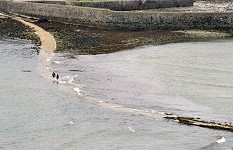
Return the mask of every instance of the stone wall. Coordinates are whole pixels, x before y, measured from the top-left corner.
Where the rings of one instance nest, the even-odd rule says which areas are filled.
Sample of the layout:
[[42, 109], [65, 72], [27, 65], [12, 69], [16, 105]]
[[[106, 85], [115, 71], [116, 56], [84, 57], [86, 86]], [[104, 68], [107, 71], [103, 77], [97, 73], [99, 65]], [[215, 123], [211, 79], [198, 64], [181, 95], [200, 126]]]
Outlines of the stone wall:
[[0, 11], [2, 12], [6, 12], [7, 10], [7, 2], [5, 1], [0, 0]]
[[233, 29], [233, 12], [229, 12], [225, 13], [221, 12], [212, 13], [204, 12], [194, 12], [196, 13], [188, 12], [143, 12], [117, 11], [113, 11], [106, 9], [91, 8], [85, 7], [81, 7], [66, 5], [43, 4], [35, 3], [27, 3], [7, 2], [6, 8], [2, 7], [5, 2], [0, 1], [0, 9], [11, 13], [15, 13], [38, 17], [45, 18], [50, 20], [66, 22], [73, 23], [83, 26], [93, 26], [101, 28], [109, 28], [131, 30], [148, 30], [159, 29], [163, 30], [184, 29]]
[[233, 2], [233, 0], [209, 0], [207, 1], [212, 2], [223, 3], [226, 2]]
[[126, 10], [141, 10], [150, 9], [163, 8], [178, 7], [182, 7], [193, 6], [193, 0], [119, 0], [115, 1], [109, 1], [91, 2], [73, 2], [74, 5], [79, 6], [88, 7], [101, 8], [105, 8], [113, 10], [121, 10], [119, 11]]

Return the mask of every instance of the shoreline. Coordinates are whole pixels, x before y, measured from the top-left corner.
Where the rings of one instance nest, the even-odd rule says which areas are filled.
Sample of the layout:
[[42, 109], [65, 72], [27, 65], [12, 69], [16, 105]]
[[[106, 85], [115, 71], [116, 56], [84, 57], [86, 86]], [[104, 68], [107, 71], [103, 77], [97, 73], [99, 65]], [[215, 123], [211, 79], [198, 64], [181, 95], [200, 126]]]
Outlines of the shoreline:
[[[56, 49], [56, 42], [54, 38], [51, 34], [40, 27], [32, 23], [26, 21], [19, 17], [10, 16], [6, 15], [0, 13], [0, 21], [4, 22], [5, 20], [3, 19], [5, 19], [9, 20], [9, 23], [12, 24], [17, 24], [17, 27], [20, 27], [16, 29], [17, 31], [19, 28], [19, 32], [23, 32], [22, 33], [20, 33], [24, 35], [25, 32], [25, 35], [26, 36], [17, 36], [21, 34], [11, 35], [12, 31], [11, 31], [9, 36], [9, 33], [5, 34], [1, 32], [0, 31], [0, 36], [4, 36], [12, 38], [20, 38], [30, 40], [34, 42], [37, 46], [40, 45], [41, 49], [42, 49], [48, 52], [54, 52]], [[7, 28], [13, 28], [11, 29], [15, 30], [12, 26]], [[3, 26], [5, 25], [1, 25], [1, 27]], [[3, 20], [3, 21], [1, 20], [2, 18]], [[31, 37], [28, 36], [31, 35]], [[7, 20], [6, 22], [8, 23]]]
[[[55, 38], [56, 46], [56, 51], [59, 52], [71, 53], [68, 57], [72, 58], [76, 55], [88, 55], [105, 54], [134, 48], [149, 45], [159, 45], [171, 43], [192, 41], [201, 40], [205, 41], [213, 39], [219, 39], [229, 37], [233, 37], [233, 31], [195, 30], [188, 30], [166, 31], [155, 30], [151, 31], [129, 31], [121, 30], [101, 29], [86, 27], [82, 27], [77, 25], [58, 22], [42, 21], [38, 19], [23, 16], [19, 16], [24, 20], [27, 20], [27, 22], [34, 24], [47, 31]], [[16, 21], [9, 18], [0, 18], [0, 27], [4, 29], [0, 31], [0, 36], [12, 38], [20, 38], [32, 40], [37, 46], [41, 45], [40, 41], [31, 28], [25, 26]]]
[[32, 23], [28, 22], [25, 21], [20, 18], [13, 18], [16, 20], [27, 26], [32, 29], [39, 38], [41, 43], [41, 49], [42, 49], [48, 52], [54, 52], [56, 49], [56, 41], [52, 35], [48, 32], [46, 31], [42, 28]]
[[[157, 31], [153, 32], [153, 31], [136, 32], [132, 31], [128, 32], [124, 31], [115, 31], [111, 30], [110, 34], [109, 33], [105, 30], [105, 34], [96, 34], [104, 30], [97, 29], [97, 33], [91, 32], [94, 31], [95, 30], [88, 28], [79, 27], [77, 28], [82, 30], [77, 30], [76, 26], [72, 26], [68, 24], [62, 24], [65, 25], [63, 26], [58, 25], [56, 29], [64, 28], [65, 29], [64, 26], [65, 26], [69, 26], [71, 30], [69, 31], [77, 31], [77, 33], [90, 30], [90, 32], [87, 32], [83, 35], [88, 36], [92, 37], [89, 39], [96, 39], [93, 37], [95, 36], [100, 39], [100, 35], [107, 35], [109, 36], [113, 33], [120, 33], [121, 36], [125, 34], [122, 33], [130, 33], [125, 35], [125, 39], [129, 40], [125, 42], [129, 45], [131, 44], [132, 48], [139, 46], [141, 45], [139, 44], [145, 44], [152, 42], [159, 44], [161, 44], [182, 40], [192, 40], [196, 38], [201, 39], [220, 38], [229, 36], [233, 36], [230, 34], [218, 32], [210, 32], [208, 31], [209, 34], [206, 35], [207, 32], [194, 31], [185, 32], [181, 31], [171, 31], [167, 32]], [[12, 22], [17, 21], [21, 22], [24, 26], [23, 30], [28, 29], [27, 25], [31, 29], [29, 33], [30, 33], [30, 35], [33, 30], [38, 36], [41, 41], [41, 46], [45, 53], [47, 48], [47, 52], [54, 52], [56, 48], [56, 42], [52, 35], [48, 32], [46, 30], [50, 31], [50, 30], [54, 29], [53, 26], [45, 26], [46, 28], [45, 30], [31, 23], [25, 21], [20, 18], [10, 18]], [[161, 116], [165, 119], [178, 121], [180, 124], [191, 125], [207, 128], [228, 131], [233, 132], [233, 127], [229, 124], [220, 124], [218, 123], [201, 120], [197, 118], [193, 118], [182, 116], [178, 116], [171, 114], [168, 113], [163, 116]], [[151, 38], [148, 33], [154, 33], [152, 34], [155, 38], [155, 36], [162, 36], [154, 40], [150, 41], [145, 41]], [[115, 43], [115, 45], [112, 43], [120, 39], [115, 38], [113, 39], [116, 39], [111, 42], [107, 44], [111, 46], [116, 46], [116, 44], [120, 45], [122, 44]], [[77, 35], [75, 34], [71, 37], [69, 38], [73, 38]], [[142, 37], [138, 38], [136, 35], [140, 35]], [[72, 48], [77, 45], [73, 45], [69, 47]], [[40, 23], [39, 23], [36, 23], [42, 26], [44, 25]], [[134, 40], [136, 36], [138, 40]], [[94, 35], [94, 36], [91, 36], [90, 35], [90, 33]], [[99, 47], [95, 45], [94, 45], [93, 47]], [[145, 36], [145, 33], [147, 33], [147, 36]], [[115, 48], [114, 50], [110, 52], [114, 52]], [[56, 26], [56, 24], [52, 25]], [[121, 49], [119, 50], [123, 50], [125, 49]], [[127, 108], [125, 109], [129, 109], [131, 108]], [[4, 16], [3, 19], [5, 19]], [[189, 36], [192, 35], [192, 37]], [[165, 38], [168, 37], [170, 38]], [[126, 46], [128, 49], [127, 45]]]
[[116, 30], [112, 30], [108, 29], [108, 30], [86, 27], [81, 27], [77, 25], [63, 23], [51, 22], [47, 22], [35, 22], [35, 24], [43, 28], [48, 31], [54, 36], [56, 40], [58, 45], [57, 47], [57, 51], [62, 52], [67, 52], [73, 55], [89, 55], [104, 54], [111, 53], [124, 50], [131, 49], [142, 46], [151, 45], [159, 45], [171, 43], [193, 41], [198, 40], [202, 40], [204, 41], [214, 39], [218, 39], [228, 37], [233, 37], [233, 32], [208, 30], [192, 30], [162, 31], [158, 30], [148, 31], [132, 31]]
[[40, 39], [39, 38], [34, 32], [31, 28], [9, 17], [4, 15], [5, 14], [0, 13], [0, 29], [1, 27], [0, 33], [0, 37], [4, 38], [8, 38], [12, 39], [16, 38], [25, 39], [32, 41], [37, 47], [41, 45]]

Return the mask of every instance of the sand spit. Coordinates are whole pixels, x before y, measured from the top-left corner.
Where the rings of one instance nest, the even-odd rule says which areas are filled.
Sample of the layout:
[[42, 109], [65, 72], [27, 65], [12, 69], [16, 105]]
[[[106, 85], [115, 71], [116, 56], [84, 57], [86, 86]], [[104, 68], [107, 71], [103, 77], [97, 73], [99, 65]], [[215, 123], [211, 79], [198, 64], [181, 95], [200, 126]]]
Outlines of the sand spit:
[[47, 51], [48, 52], [54, 52], [56, 49], [56, 42], [54, 38], [51, 34], [40, 27], [32, 23], [28, 22], [24, 20], [20, 17], [16, 17], [7, 15], [0, 13], [0, 17], [3, 18], [7, 18], [7, 17], [20, 22], [25, 25], [32, 29], [37, 35], [40, 39], [41, 43], [41, 47], [42, 49]]
[[19, 21], [33, 29], [40, 39], [41, 41], [41, 48], [47, 51], [48, 52], [54, 52], [56, 49], [56, 42], [54, 38], [51, 34], [40, 27], [32, 23], [24, 21], [24, 20], [18, 17], [16, 18], [12, 18]]

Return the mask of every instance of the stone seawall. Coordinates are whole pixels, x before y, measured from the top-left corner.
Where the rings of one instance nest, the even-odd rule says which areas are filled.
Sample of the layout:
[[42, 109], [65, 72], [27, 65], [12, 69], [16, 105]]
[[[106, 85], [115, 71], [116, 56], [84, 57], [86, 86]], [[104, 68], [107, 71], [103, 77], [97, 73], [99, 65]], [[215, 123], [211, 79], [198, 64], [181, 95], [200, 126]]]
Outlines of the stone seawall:
[[209, 0], [207, 1], [212, 2], [223, 3], [226, 2], [233, 2], [233, 0]]
[[6, 1], [2, 1], [0, 0], [0, 11], [2, 12], [6, 12], [7, 10], [7, 2]]
[[119, 11], [113, 11], [104, 9], [81, 7], [66, 5], [43, 4], [33, 3], [28, 3], [6, 2], [0, 1], [0, 11], [3, 11], [11, 13], [15, 13], [38, 17], [46, 18], [50, 20], [73, 23], [83, 26], [92, 26], [102, 28], [109, 28], [131, 30], [148, 30], [159, 29], [163, 30], [188, 29], [233, 29], [233, 12], [225, 12], [227, 13], [219, 12], [180, 12], [141, 12]]
[[76, 1], [78, 2], [73, 2], [74, 5], [79, 6], [88, 7], [101, 8], [105, 8], [113, 10], [139, 10], [152, 9], [161, 8], [180, 7], [184, 7], [193, 6], [193, 0], [123, 0], [118, 0], [116, 1], [109, 1], [91, 2], [82, 2]]

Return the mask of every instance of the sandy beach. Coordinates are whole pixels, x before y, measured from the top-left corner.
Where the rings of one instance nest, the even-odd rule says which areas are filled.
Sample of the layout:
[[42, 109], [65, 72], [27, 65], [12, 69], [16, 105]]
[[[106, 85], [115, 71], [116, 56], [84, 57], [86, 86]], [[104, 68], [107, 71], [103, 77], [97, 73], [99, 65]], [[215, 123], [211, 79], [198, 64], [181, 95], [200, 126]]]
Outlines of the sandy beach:
[[41, 49], [42, 49], [48, 52], [54, 52], [56, 49], [56, 43], [55, 39], [51, 34], [40, 27], [32, 23], [24, 21], [23, 19], [19, 18], [13, 18], [16, 20], [21, 22], [25, 25], [30, 27], [31, 29], [35, 31], [36, 35], [40, 38], [41, 44]]

